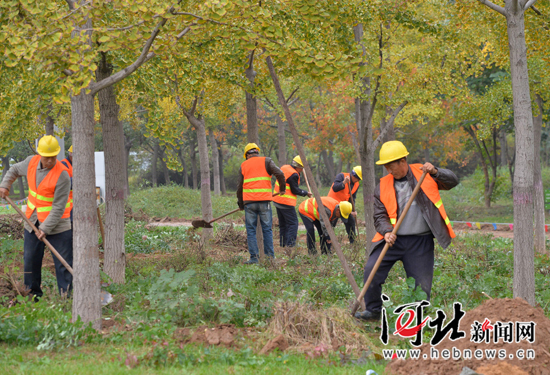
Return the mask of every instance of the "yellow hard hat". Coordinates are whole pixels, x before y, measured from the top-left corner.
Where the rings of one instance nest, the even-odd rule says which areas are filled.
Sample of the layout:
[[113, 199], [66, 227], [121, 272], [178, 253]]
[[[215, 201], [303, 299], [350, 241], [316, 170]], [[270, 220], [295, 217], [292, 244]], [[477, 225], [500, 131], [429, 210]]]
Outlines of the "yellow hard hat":
[[379, 155], [381, 159], [375, 163], [378, 165], [382, 165], [387, 164], [393, 161], [398, 160], [409, 155], [409, 153], [403, 143], [399, 141], [388, 141], [382, 145]]
[[303, 167], [303, 162], [302, 164], [301, 157], [298, 155], [293, 158], [293, 162], [295, 162], [298, 166]]
[[73, 147], [72, 144], [68, 150], [68, 152], [71, 152], [72, 154], [73, 150]]
[[348, 219], [349, 216], [352, 211], [352, 205], [350, 202], [346, 201], [341, 201], [339, 204], [341, 216], [345, 219]]
[[243, 156], [246, 160], [246, 156], [247, 152], [253, 149], [257, 149], [259, 151], [261, 150], [257, 145], [256, 143], [249, 143], [245, 146]]
[[355, 166], [352, 171], [356, 174], [359, 179], [362, 180], [362, 167], [360, 166]]
[[59, 144], [57, 140], [54, 136], [48, 135], [43, 137], [39, 140], [38, 145], [37, 151], [39, 155], [46, 157], [51, 157], [56, 156], [60, 153], [60, 148]]

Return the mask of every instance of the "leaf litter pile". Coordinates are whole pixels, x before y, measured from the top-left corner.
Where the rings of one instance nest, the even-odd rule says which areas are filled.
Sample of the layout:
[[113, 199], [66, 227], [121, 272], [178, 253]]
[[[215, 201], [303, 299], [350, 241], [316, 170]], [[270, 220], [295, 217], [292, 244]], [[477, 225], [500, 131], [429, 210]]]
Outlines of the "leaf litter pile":
[[[452, 342], [448, 336], [439, 344], [435, 347], [441, 355], [442, 350], [447, 349], [452, 352], [453, 347], [464, 353], [464, 349], [470, 349], [473, 354], [476, 349], [481, 349], [483, 353], [483, 359], [479, 360], [472, 356], [473, 359], [444, 360], [440, 358], [436, 360], [422, 358], [425, 353], [431, 359], [430, 353], [431, 347], [428, 342], [421, 347], [420, 359], [409, 359], [405, 360], [393, 359], [387, 367], [388, 374], [405, 375], [413, 374], [424, 375], [437, 375], [441, 374], [460, 375], [464, 367], [475, 370], [478, 374], [489, 375], [497, 374], [538, 375], [550, 375], [550, 319], [545, 316], [543, 310], [539, 307], [533, 307], [521, 298], [507, 299], [490, 299], [474, 309], [466, 312], [460, 323], [460, 329], [467, 335], [463, 338]], [[509, 323], [513, 321], [513, 343], [504, 343], [502, 339], [495, 343], [492, 336], [494, 328], [491, 332], [491, 338], [489, 344], [484, 341], [480, 343], [472, 342], [472, 327], [475, 321], [483, 323], [487, 318], [495, 328], [495, 322]], [[529, 343], [526, 339], [516, 343], [516, 322], [535, 322], [535, 342]], [[515, 355], [521, 348], [526, 353], [530, 348], [535, 350], [535, 359], [520, 359]], [[495, 349], [497, 354], [494, 360], [485, 358], [486, 349]], [[507, 359], [502, 360], [497, 358], [500, 349], [506, 350]], [[513, 359], [509, 358], [510, 354], [514, 355]]]
[[23, 238], [23, 226], [21, 222], [16, 219], [17, 215], [2, 215], [0, 218], [0, 239], [9, 238], [15, 240]]
[[243, 251], [248, 251], [248, 247], [247, 238], [246, 232], [241, 230], [237, 230], [231, 225], [223, 225], [218, 228], [215, 234], [214, 243], [222, 247], [228, 248], [232, 248], [240, 252]]

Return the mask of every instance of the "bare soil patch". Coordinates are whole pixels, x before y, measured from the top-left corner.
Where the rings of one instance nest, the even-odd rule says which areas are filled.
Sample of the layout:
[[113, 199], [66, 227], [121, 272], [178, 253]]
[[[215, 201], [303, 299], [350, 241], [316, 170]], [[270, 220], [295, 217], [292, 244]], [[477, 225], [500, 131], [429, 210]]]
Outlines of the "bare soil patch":
[[197, 343], [208, 346], [212, 345], [217, 346], [231, 347], [235, 346], [235, 340], [239, 330], [232, 324], [220, 324], [211, 328], [204, 326], [199, 326], [192, 335], [189, 328], [178, 328], [174, 334], [174, 339], [183, 344]]
[[[484, 355], [482, 360], [473, 359], [445, 360], [418, 359], [394, 360], [388, 365], [387, 369], [390, 373], [403, 375], [407, 374], [432, 375], [446, 374], [453, 375], [459, 375], [463, 367], [468, 367], [482, 374], [496, 374], [499, 367], [492, 368], [498, 364], [501, 368], [506, 365], [516, 366], [526, 373], [532, 375], [550, 375], [550, 319], [545, 316], [543, 310], [539, 307], [532, 307], [523, 299], [517, 298], [515, 299], [491, 299], [474, 309], [467, 312], [460, 324], [460, 329], [466, 333], [465, 337], [453, 342], [447, 338], [436, 347], [440, 354], [443, 349], [452, 350], [453, 346], [463, 353], [464, 349], [469, 349], [473, 352], [477, 349], [481, 349]], [[497, 344], [492, 341], [488, 343], [479, 343], [471, 342], [471, 328], [475, 321], [483, 323], [486, 317], [493, 325], [498, 321], [505, 323], [514, 321], [514, 343], [504, 343], [502, 339]], [[526, 340], [515, 342], [515, 322], [531, 322], [535, 322], [535, 342], [531, 344]], [[508, 357], [503, 360], [496, 359], [492, 360], [485, 358], [485, 349], [496, 349], [497, 353], [501, 349], [505, 349]], [[535, 349], [535, 359], [530, 360], [517, 358], [516, 354], [519, 349], [526, 351], [530, 349]], [[430, 359], [430, 345], [424, 344], [421, 348], [420, 359], [425, 353]], [[515, 372], [498, 372], [498, 374], [515, 374]], [[510, 359], [508, 354], [513, 354], [514, 358]]]

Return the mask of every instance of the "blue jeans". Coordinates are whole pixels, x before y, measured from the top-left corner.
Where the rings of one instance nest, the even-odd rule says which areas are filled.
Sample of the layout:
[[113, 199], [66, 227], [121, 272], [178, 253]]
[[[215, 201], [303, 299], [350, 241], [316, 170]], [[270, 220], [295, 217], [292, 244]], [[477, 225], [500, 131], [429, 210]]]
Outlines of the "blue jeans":
[[294, 247], [296, 243], [298, 228], [298, 218], [294, 207], [290, 206], [290, 208], [286, 209], [282, 209], [278, 207], [276, 209], [279, 221], [280, 239], [280, 247]]
[[256, 231], [258, 218], [259, 216], [263, 232], [264, 252], [267, 256], [274, 258], [273, 238], [272, 229], [272, 210], [270, 202], [256, 202], [252, 203], [245, 204], [245, 219], [247, 234], [248, 247], [251, 260], [258, 260], [259, 256], [259, 251], [256, 236]]

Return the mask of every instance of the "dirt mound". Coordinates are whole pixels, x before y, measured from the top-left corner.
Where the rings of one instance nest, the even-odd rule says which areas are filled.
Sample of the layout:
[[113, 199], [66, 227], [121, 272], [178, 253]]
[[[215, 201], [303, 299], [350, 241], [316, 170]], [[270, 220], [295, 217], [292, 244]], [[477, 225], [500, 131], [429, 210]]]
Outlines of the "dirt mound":
[[23, 225], [20, 220], [16, 219], [19, 217], [16, 215], [4, 215], [0, 217], [0, 238], [10, 238], [15, 240], [23, 238]]
[[189, 339], [190, 330], [187, 328], [177, 330], [174, 334], [175, 339], [185, 344], [190, 343], [197, 343], [207, 345], [221, 345], [227, 347], [234, 347], [235, 337], [238, 331], [233, 324], [221, 324], [215, 327], [209, 328], [206, 326], [199, 326]]
[[[505, 366], [505, 364], [516, 366], [531, 375], [550, 375], [550, 321], [540, 307], [532, 307], [523, 299], [518, 298], [514, 299], [491, 299], [474, 309], [467, 312], [460, 323], [460, 330], [465, 332], [466, 336], [453, 342], [447, 337], [440, 344], [433, 348], [438, 350], [440, 359], [431, 359], [432, 347], [428, 343], [421, 347], [420, 359], [415, 360], [411, 359], [403, 360], [394, 359], [387, 367], [388, 372], [395, 374], [402, 374], [437, 375], [442, 374], [459, 375], [463, 367], [468, 367], [481, 374], [485, 374], [480, 368], [486, 369], [487, 374], [496, 374], [492, 368], [496, 365]], [[457, 349], [462, 353], [468, 348], [474, 354], [476, 349], [482, 350], [483, 359], [466, 359], [462, 357], [457, 360], [450, 359], [446, 360], [441, 359], [441, 353], [445, 348], [452, 353], [453, 347]], [[494, 329], [488, 329], [490, 336], [489, 344], [484, 341], [480, 343], [472, 341], [472, 329], [475, 321], [483, 324], [487, 318]], [[525, 338], [516, 343], [517, 336], [516, 322], [535, 322], [535, 341], [531, 344]], [[512, 321], [512, 343], [505, 343], [501, 337], [495, 344], [493, 335], [497, 328], [496, 322], [508, 323]], [[525, 355], [530, 348], [535, 350], [535, 359], [518, 359], [518, 354], [521, 349]], [[486, 349], [496, 349], [496, 359], [486, 359]], [[502, 360], [498, 358], [500, 350], [505, 350], [506, 357]], [[515, 372], [499, 372], [499, 374], [515, 374]], [[427, 359], [422, 359], [425, 354]], [[447, 317], [447, 323], [451, 317]]]
[[281, 351], [285, 351], [289, 346], [288, 342], [285, 336], [281, 334], [268, 342], [261, 350], [258, 354], [267, 354], [276, 349], [278, 349]]
[[523, 375], [528, 375], [528, 373], [520, 369], [519, 367], [511, 365], [506, 362], [501, 362], [501, 363], [493, 365], [484, 366], [477, 368], [477, 372], [484, 375], [500, 375], [504, 374]]

